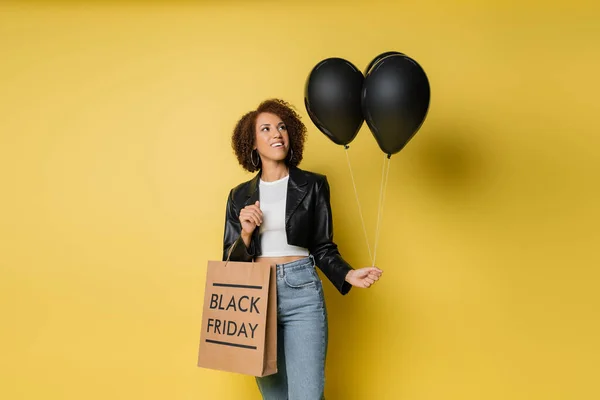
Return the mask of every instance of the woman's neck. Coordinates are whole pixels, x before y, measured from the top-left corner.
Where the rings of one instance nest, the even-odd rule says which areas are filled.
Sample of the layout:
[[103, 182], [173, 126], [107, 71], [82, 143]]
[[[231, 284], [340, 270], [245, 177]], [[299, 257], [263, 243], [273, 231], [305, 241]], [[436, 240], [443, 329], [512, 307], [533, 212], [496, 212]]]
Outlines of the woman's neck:
[[271, 182], [279, 180], [289, 175], [289, 170], [288, 166], [284, 163], [263, 163], [262, 169], [261, 178], [264, 182]]

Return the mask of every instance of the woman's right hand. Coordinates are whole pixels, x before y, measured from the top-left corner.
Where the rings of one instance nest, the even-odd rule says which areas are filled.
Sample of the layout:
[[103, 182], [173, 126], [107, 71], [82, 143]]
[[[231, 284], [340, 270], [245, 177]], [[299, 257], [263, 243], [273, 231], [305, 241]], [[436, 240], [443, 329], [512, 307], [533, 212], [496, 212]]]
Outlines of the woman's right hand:
[[256, 227], [261, 225], [263, 221], [263, 215], [260, 209], [260, 205], [259, 201], [256, 201], [255, 204], [247, 206], [241, 210], [240, 214], [239, 219], [241, 223], [242, 230], [241, 234], [248, 247], [250, 239]]

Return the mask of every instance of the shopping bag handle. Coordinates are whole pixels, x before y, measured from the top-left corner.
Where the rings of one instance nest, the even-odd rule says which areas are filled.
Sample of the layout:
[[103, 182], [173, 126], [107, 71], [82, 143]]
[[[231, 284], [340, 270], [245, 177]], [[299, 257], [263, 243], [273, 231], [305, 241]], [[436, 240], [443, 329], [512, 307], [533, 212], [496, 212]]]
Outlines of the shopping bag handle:
[[[231, 246], [228, 252], [227, 258], [224, 266], [225, 268], [230, 260], [230, 257], [234, 247], [235, 243]], [[252, 265], [254, 262], [254, 258], [252, 258], [251, 261]]]

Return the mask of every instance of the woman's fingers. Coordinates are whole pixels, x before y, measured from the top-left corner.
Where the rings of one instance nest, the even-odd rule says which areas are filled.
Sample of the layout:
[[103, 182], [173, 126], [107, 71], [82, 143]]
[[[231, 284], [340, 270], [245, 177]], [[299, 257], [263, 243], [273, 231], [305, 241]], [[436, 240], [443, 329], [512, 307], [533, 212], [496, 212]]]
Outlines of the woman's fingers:
[[252, 213], [242, 213], [240, 217], [241, 221], [245, 221], [250, 222], [258, 226], [262, 223], [261, 222], [258, 216]]
[[240, 212], [239, 219], [242, 224], [248, 223], [252, 226], [245, 228], [250, 232], [254, 231], [255, 228], [263, 223], [263, 214], [260, 208], [260, 204], [257, 200], [253, 205], [245, 206]]
[[369, 278], [375, 281], [379, 280], [380, 274], [373, 273], [369, 273], [368, 278]]
[[261, 215], [262, 215], [262, 212], [258, 206], [254, 205], [251, 205], [246, 207], [242, 210], [249, 210], [254, 211]]
[[376, 267], [368, 267], [370, 277], [371, 276], [376, 276], [378, 277], [382, 275], [383, 271]]
[[245, 220], [247, 220], [256, 223], [256, 225], [258, 225], [262, 224], [262, 212], [259, 211], [261, 210], [257, 210], [252, 206], [243, 209], [240, 214], [240, 219]]
[[263, 214], [260, 208], [256, 205], [251, 205], [244, 208], [244, 209], [252, 212], [256, 214], [261, 218], [262, 218]]
[[379, 269], [375, 267], [365, 267], [358, 270], [363, 276], [380, 277], [383, 272]]
[[249, 223], [255, 226], [258, 226], [258, 221], [252, 216], [240, 216], [240, 222], [241, 220], [242, 224]]

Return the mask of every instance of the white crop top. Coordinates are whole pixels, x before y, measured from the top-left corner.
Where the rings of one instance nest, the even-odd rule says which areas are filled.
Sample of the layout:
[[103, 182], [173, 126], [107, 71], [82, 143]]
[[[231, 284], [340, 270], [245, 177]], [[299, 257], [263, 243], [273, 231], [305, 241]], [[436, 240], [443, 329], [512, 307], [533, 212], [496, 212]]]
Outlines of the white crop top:
[[309, 256], [309, 251], [305, 248], [289, 245], [287, 241], [287, 236], [285, 228], [285, 215], [286, 209], [287, 187], [289, 179], [289, 175], [279, 180], [271, 182], [266, 182], [261, 179], [259, 183], [259, 194], [260, 208], [263, 214], [263, 222], [260, 227], [261, 255], [263, 257]]

